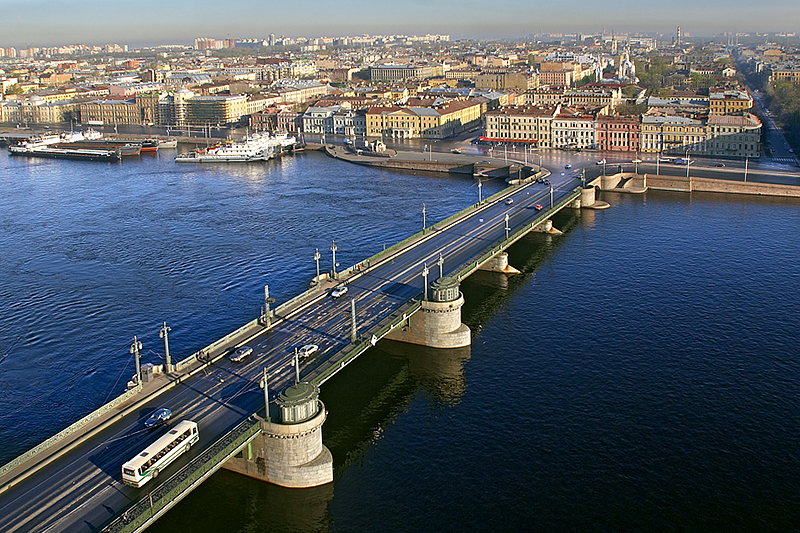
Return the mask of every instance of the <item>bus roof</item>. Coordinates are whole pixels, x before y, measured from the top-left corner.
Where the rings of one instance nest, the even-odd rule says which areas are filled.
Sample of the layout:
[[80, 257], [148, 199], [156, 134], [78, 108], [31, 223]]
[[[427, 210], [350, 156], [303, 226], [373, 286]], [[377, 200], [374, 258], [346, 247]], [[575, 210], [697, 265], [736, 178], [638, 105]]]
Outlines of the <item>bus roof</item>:
[[196, 428], [197, 424], [192, 421], [185, 420], [178, 423], [166, 433], [138, 454], [132, 459], [124, 463], [123, 467], [127, 467], [136, 470], [154, 454], [159, 452], [177, 436], [190, 428]]

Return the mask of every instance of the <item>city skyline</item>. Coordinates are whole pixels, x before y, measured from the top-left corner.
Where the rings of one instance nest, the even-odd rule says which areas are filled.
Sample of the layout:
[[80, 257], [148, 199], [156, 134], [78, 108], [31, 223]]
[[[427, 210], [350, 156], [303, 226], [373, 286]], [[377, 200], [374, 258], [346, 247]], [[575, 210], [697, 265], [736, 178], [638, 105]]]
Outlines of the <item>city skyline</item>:
[[789, 21], [800, 20], [800, 5], [788, 0], [775, 1], [754, 11], [751, 5], [740, 2], [702, 4], [681, 0], [668, 4], [623, 2], [608, 5], [582, 0], [567, 4], [534, 6], [521, 0], [506, 0], [487, 9], [487, 4], [473, 0], [424, 4], [415, 0], [401, 8], [366, 2], [343, 5], [314, 1], [302, 5], [286, 3], [265, 7], [254, 0], [235, 0], [224, 5], [206, 0], [200, 0], [190, 5], [161, 3], [150, 0], [141, 0], [135, 4], [112, 1], [82, 0], [67, 3], [50, 0], [0, 0], [5, 22], [1, 46], [17, 47], [62, 45], [69, 43], [96, 44], [115, 42], [136, 47], [160, 44], [189, 44], [198, 36], [221, 38], [263, 38], [271, 33], [294, 37], [335, 36], [367, 34], [415, 34], [436, 33], [449, 34], [452, 39], [520, 39], [535, 33], [581, 32], [596, 33], [605, 28], [607, 32], [658, 32], [669, 36], [679, 25], [691, 36], [711, 35], [723, 32], [771, 32], [796, 31]]

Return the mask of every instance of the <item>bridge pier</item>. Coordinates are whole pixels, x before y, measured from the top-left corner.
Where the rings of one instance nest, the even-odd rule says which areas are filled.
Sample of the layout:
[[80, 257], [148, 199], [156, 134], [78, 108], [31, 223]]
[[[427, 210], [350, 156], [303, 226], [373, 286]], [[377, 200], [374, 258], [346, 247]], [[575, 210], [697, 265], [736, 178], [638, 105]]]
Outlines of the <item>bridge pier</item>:
[[280, 412], [278, 416], [281, 422], [261, 421], [261, 433], [238, 455], [227, 462], [223, 468], [281, 486], [295, 488], [313, 487], [333, 482], [332, 454], [322, 443], [322, 427], [327, 414], [323, 404], [318, 398], [320, 389], [311, 383], [301, 382], [284, 389], [276, 402]]
[[508, 253], [504, 252], [503, 251], [490, 259], [479, 268], [479, 270], [507, 274], [520, 274], [519, 270], [509, 265], [508, 258]]
[[385, 338], [392, 340], [436, 348], [459, 348], [471, 345], [471, 332], [468, 326], [461, 323], [461, 309], [464, 303], [464, 298], [460, 291], [458, 279], [445, 276], [434, 281], [430, 285], [431, 299], [422, 301], [420, 310], [409, 317], [406, 323], [388, 333]]

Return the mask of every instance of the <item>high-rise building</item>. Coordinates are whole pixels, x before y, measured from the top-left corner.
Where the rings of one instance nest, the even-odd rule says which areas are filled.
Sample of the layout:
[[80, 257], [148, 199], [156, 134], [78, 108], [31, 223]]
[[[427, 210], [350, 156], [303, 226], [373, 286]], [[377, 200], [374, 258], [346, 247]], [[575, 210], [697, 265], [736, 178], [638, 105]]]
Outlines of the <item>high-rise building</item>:
[[680, 26], [677, 27], [676, 40], [676, 46], [680, 46], [681, 44], [681, 30]]

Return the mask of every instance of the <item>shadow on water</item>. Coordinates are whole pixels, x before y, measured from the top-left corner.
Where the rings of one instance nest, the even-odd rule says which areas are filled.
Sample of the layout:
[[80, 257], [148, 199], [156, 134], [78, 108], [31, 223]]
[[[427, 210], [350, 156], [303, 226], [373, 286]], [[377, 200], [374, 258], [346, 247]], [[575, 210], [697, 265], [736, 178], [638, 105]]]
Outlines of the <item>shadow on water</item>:
[[[322, 386], [321, 397], [329, 412], [323, 431], [323, 441], [333, 454], [335, 480], [346, 474], [350, 466], [359, 464], [388, 427], [406, 410], [412, 401], [419, 398], [435, 409], [446, 409], [459, 403], [466, 392], [465, 367], [470, 358], [471, 348], [443, 350], [384, 340], [361, 356]], [[327, 508], [334, 495], [335, 482], [326, 486], [302, 490], [282, 488], [221, 469], [170, 512], [148, 529], [153, 532], [169, 532], [181, 529], [198, 532], [257, 531], [327, 531], [334, 525]], [[522, 275], [508, 277], [492, 273], [478, 272], [462, 283], [466, 301], [462, 318], [475, 332], [507, 301], [512, 292], [523, 285], [551, 255], [563, 237], [531, 233], [509, 249], [510, 264], [522, 271]], [[561, 213], [554, 220], [555, 226], [567, 233], [581, 222], [581, 215], [572, 209]]]

